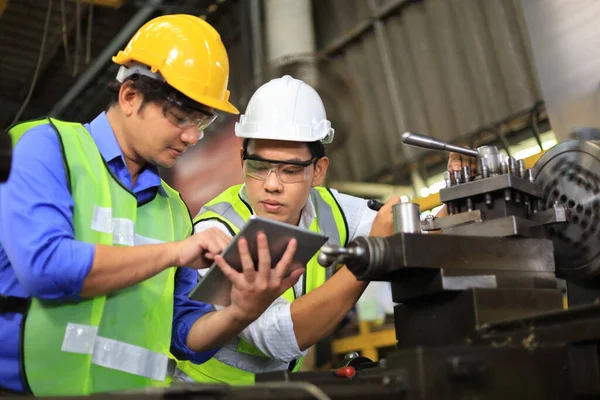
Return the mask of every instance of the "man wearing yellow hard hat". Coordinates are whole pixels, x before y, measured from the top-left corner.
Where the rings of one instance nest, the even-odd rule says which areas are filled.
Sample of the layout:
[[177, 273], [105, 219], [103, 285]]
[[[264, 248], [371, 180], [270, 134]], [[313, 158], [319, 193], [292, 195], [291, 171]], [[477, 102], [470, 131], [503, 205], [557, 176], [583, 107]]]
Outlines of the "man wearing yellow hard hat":
[[[293, 240], [273, 272], [268, 259], [260, 258], [256, 272], [243, 241], [240, 246], [245, 272], [237, 273], [218, 255], [231, 239], [216, 229], [192, 236], [192, 219], [179, 194], [159, 178], [158, 167], [171, 168], [182, 153], [200, 139], [203, 131], [217, 116], [217, 111], [238, 114], [238, 110], [228, 101], [229, 58], [217, 32], [202, 19], [187, 15], [160, 16], [145, 24], [112, 60], [121, 66], [115, 81], [109, 84], [111, 99], [108, 109], [86, 125], [45, 118], [18, 124], [10, 129], [14, 150], [10, 179], [0, 189], [0, 393], [12, 392], [39, 395], [75, 395], [163, 386], [169, 382], [169, 371], [174, 370], [174, 358], [201, 363], [209, 359], [221, 344], [231, 339], [262, 313], [274, 299], [294, 284], [303, 270], [296, 270], [283, 280], [296, 246]], [[217, 311], [186, 297], [197, 281], [196, 269], [206, 267], [215, 260], [232, 282], [232, 306]], [[265, 235], [258, 237], [259, 251], [268, 249]]]

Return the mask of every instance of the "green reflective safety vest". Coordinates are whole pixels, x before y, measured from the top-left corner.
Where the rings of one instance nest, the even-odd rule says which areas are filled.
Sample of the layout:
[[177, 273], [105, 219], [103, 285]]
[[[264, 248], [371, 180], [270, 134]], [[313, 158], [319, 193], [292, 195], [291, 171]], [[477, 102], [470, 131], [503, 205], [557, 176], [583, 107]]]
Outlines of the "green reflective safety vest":
[[[169, 268], [152, 278], [131, 287], [110, 294], [79, 302], [62, 302], [33, 299], [24, 319], [21, 361], [26, 380], [33, 394], [39, 396], [85, 395], [93, 393], [166, 386], [170, 381], [167, 371], [170, 360], [170, 350], [175, 268]], [[164, 193], [158, 193], [144, 204], [138, 204], [135, 195], [121, 184], [106, 165], [89, 133], [81, 124], [64, 122], [52, 118], [18, 124], [9, 130], [14, 146], [26, 131], [41, 124], [50, 124], [56, 131], [60, 141], [67, 179], [74, 202], [73, 221], [76, 240], [96, 244], [122, 246], [167, 242], [186, 238], [192, 233], [192, 224], [188, 209], [178, 193], [163, 182]]]
[[[178, 368], [195, 381], [207, 383], [225, 383], [233, 385], [243, 385], [254, 384], [254, 377], [256, 373], [287, 369], [288, 364], [268, 357], [253, 345], [238, 337], [233, 342], [226, 345], [211, 359], [200, 365], [187, 361], [178, 361]], [[329, 237], [328, 244], [346, 245], [348, 236], [348, 227], [343, 211], [334, 196], [327, 188], [318, 187], [311, 190], [310, 196], [315, 207], [316, 216], [309, 229], [315, 232], [319, 232]], [[232, 235], [237, 234], [253, 213], [252, 209], [239, 195], [241, 184], [230, 188], [204, 206], [194, 220], [194, 223], [206, 220], [218, 220], [226, 226]], [[303, 295], [324, 284], [334, 271], [319, 266], [316, 255], [308, 262], [303, 279]], [[285, 292], [282, 297], [291, 302], [297, 297], [293, 287]], [[298, 371], [301, 366], [302, 358], [297, 360], [293, 370]]]

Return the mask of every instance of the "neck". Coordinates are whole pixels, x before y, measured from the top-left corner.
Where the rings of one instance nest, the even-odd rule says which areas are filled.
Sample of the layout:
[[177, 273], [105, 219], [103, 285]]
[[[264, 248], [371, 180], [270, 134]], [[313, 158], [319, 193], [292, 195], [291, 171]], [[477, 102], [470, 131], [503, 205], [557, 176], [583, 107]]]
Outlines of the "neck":
[[133, 186], [142, 169], [147, 162], [137, 155], [127, 140], [129, 136], [123, 118], [113, 106], [112, 108], [107, 111], [107, 118], [112, 128], [124, 158], [126, 166], [131, 176], [132, 186]]
[[299, 226], [302, 212], [302, 210], [296, 217], [291, 220], [293, 221], [292, 224], [298, 226]]

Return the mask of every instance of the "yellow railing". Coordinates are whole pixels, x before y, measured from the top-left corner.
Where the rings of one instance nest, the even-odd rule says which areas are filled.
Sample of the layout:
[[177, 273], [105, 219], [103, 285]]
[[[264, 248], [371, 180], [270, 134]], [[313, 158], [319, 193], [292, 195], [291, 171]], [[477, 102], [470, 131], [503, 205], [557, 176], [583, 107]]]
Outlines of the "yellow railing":
[[394, 328], [386, 327], [380, 330], [374, 330], [372, 323], [365, 321], [359, 322], [359, 334], [354, 336], [340, 338], [332, 340], [332, 350], [334, 354], [343, 355], [349, 352], [355, 351], [359, 352], [362, 356], [367, 357], [374, 361], [379, 359], [378, 349], [386, 347], [395, 346], [397, 341]]

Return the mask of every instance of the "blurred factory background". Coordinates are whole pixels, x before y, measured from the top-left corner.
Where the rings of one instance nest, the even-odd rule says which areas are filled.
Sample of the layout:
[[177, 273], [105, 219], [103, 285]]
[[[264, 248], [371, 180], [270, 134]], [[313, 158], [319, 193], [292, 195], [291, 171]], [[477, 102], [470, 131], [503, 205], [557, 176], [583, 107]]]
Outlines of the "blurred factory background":
[[[0, 0], [0, 128], [5, 129], [15, 122], [47, 115], [70, 121], [89, 122], [108, 105], [105, 83], [117, 74], [117, 66], [110, 60], [142, 24], [159, 14], [186, 13], [202, 16], [219, 31], [229, 53], [231, 101], [242, 111], [253, 91], [268, 79], [288, 73], [313, 85], [324, 99], [329, 119], [336, 130], [336, 141], [326, 149], [331, 160], [327, 185], [349, 194], [382, 199], [396, 194], [420, 203], [425, 214], [440, 205], [437, 193], [443, 186], [448, 154], [401, 145], [401, 134], [408, 130], [462, 145], [475, 146], [494, 144], [513, 157], [534, 159], [568, 135], [569, 126], [565, 121], [583, 105], [596, 104], [587, 97], [583, 103], [571, 102], [571, 108], [553, 114], [555, 132], [550, 129], [548, 105], [562, 95], [579, 89], [567, 75], [556, 85], [549, 84], [561, 69], [572, 68], [589, 49], [573, 46], [574, 36], [562, 35], [559, 43], [551, 34], [535, 35], [553, 19], [559, 21], [564, 12], [559, 5], [545, 8], [540, 0], [99, 0]], [[205, 133], [205, 139], [182, 157], [176, 168], [164, 172], [164, 178], [180, 191], [194, 216], [203, 204], [226, 188], [242, 181], [238, 140], [232, 131], [237, 117], [224, 114]], [[363, 342], [372, 347], [386, 344], [387, 336], [374, 336], [362, 325]], [[355, 341], [336, 345], [340, 353], [356, 347]], [[575, 23], [594, 24], [582, 13]], [[580, 51], [578, 58], [563, 55], [569, 51]], [[548, 86], [542, 91], [539, 70]], [[551, 41], [560, 45], [556, 49], [544, 46]], [[380, 315], [367, 305], [363, 312]], [[555, 62], [561, 50], [563, 54], [560, 64]], [[390, 344], [394, 343], [393, 329], [389, 335]]]
[[[272, 77], [288, 73], [315, 86], [324, 99], [328, 115], [336, 130], [336, 141], [327, 148], [331, 161], [327, 185], [351, 194], [384, 199], [395, 193], [411, 199], [430, 198], [422, 204], [423, 212], [436, 205], [435, 194], [442, 185], [446, 161], [445, 154], [400, 145], [401, 133], [410, 130], [455, 143], [472, 146], [493, 143], [516, 157], [534, 155], [556, 143], [555, 135], [551, 132], [534, 65], [520, 0], [481, 1], [477, 0], [161, 0], [0, 0], [0, 127], [5, 128], [14, 122], [48, 115], [67, 120], [88, 122], [107, 105], [105, 82], [118, 71], [111, 58], [146, 20], [163, 13], [189, 13], [205, 17], [221, 34], [229, 53], [231, 68], [230, 88], [233, 102], [242, 110], [254, 89]], [[164, 174], [180, 190], [193, 212], [226, 187], [241, 180], [233, 118], [222, 116], [206, 133], [205, 140], [183, 157], [177, 168]]]

